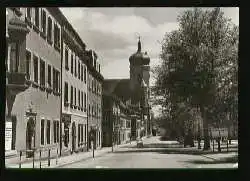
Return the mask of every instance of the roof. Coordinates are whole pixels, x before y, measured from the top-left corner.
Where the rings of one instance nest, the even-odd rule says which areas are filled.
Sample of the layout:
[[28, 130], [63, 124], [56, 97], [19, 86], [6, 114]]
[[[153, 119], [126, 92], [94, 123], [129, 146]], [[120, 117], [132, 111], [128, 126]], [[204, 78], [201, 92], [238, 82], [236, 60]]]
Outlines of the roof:
[[105, 79], [104, 82], [103, 86], [103, 90], [105, 94], [114, 94], [121, 98], [121, 99], [126, 100], [130, 99], [131, 95], [130, 83], [130, 79]]

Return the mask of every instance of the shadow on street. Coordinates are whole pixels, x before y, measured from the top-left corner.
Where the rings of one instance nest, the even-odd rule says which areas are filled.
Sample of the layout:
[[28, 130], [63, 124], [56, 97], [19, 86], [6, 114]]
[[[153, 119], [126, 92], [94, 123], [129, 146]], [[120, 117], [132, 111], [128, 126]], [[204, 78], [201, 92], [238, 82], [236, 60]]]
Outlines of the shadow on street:
[[234, 156], [218, 159], [220, 160], [193, 160], [183, 161], [183, 162], [195, 164], [218, 164], [233, 163], [237, 163], [238, 161], [238, 155]]

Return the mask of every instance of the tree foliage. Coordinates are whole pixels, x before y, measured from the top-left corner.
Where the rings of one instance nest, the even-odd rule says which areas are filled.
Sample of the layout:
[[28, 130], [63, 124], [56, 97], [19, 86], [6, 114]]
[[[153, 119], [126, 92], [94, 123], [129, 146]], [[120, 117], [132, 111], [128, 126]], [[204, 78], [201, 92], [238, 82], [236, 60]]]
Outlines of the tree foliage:
[[[208, 128], [209, 121], [215, 122], [220, 119], [224, 119], [228, 112], [236, 118], [238, 106], [238, 74], [238, 42], [239, 28], [223, 15], [219, 8], [204, 11], [200, 8], [193, 8], [195, 9], [186, 11], [178, 17], [179, 29], [166, 34], [162, 43], [162, 50], [160, 56], [162, 64], [155, 69], [156, 78], [156, 85], [158, 89], [157, 94], [164, 97], [164, 107], [168, 104], [185, 103], [185, 107], [196, 108], [200, 108], [205, 130]], [[204, 136], [208, 137], [208, 132], [204, 132]], [[208, 147], [211, 145], [206, 145], [203, 147]], [[209, 140], [205, 143], [209, 144]]]

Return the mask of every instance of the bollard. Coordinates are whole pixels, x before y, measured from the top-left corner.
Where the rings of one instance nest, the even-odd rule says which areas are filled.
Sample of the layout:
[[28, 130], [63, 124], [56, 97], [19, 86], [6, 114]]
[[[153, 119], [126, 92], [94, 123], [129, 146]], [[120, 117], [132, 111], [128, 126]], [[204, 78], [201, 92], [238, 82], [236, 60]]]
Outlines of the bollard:
[[57, 150], [56, 161], [56, 166], [58, 163], [58, 148], [57, 146]]
[[21, 168], [21, 161], [22, 151], [20, 151], [20, 157], [19, 168]]
[[35, 150], [33, 150], [33, 169], [34, 167], [35, 155]]
[[213, 153], [214, 151], [214, 138], [212, 142], [213, 144]]
[[40, 170], [41, 168], [41, 149], [40, 151], [39, 157], [40, 165]]
[[50, 148], [48, 151], [48, 166], [50, 166]]

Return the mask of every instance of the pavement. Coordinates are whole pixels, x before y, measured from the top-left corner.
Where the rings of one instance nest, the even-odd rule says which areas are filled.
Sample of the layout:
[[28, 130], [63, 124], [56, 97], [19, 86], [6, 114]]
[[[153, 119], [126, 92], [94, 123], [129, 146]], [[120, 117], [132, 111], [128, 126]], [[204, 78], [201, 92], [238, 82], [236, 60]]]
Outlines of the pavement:
[[[92, 151], [75, 153], [71, 155], [59, 157], [56, 161], [56, 158], [51, 159], [49, 167], [47, 160], [42, 161], [42, 168], [103, 168], [173, 168], [238, 168], [238, 164], [235, 160], [228, 162], [224, 160], [233, 158], [238, 156], [238, 144], [232, 144], [228, 152], [224, 151], [221, 153], [213, 153], [212, 150], [207, 151], [199, 150], [195, 147], [189, 147], [185, 148], [176, 141], [160, 141], [160, 136], [144, 138], [143, 139], [144, 148], [136, 148], [136, 141], [126, 144], [115, 146], [112, 153], [112, 147], [105, 147], [99, 150], [95, 150], [95, 156], [93, 159]], [[17, 168], [19, 167], [18, 163], [6, 163], [6, 168]], [[33, 163], [32, 162], [23, 163], [21, 168], [33, 168]], [[34, 161], [34, 168], [40, 168], [40, 162], [38, 161]]]

